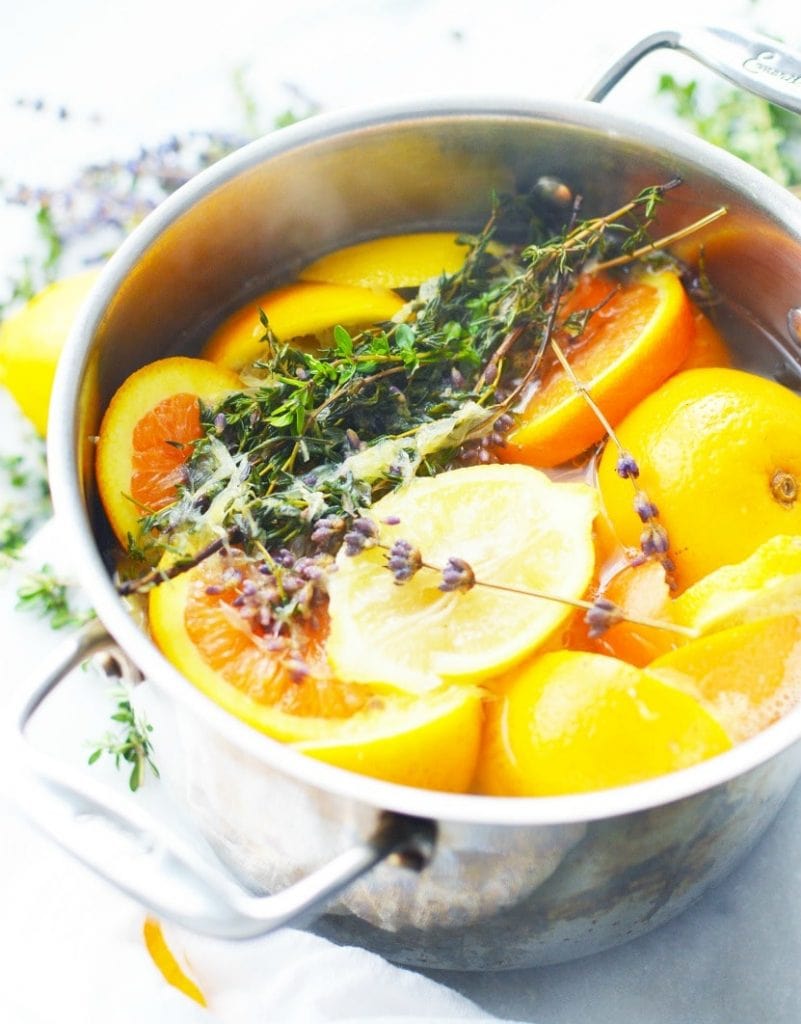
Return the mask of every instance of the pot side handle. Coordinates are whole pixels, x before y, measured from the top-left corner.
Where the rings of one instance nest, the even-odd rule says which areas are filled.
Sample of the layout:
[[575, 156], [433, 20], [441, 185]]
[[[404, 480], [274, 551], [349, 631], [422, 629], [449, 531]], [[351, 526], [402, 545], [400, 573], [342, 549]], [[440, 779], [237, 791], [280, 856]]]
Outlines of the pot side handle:
[[712, 27], [654, 33], [636, 44], [615, 63], [589, 91], [586, 98], [593, 101], [601, 101], [641, 58], [655, 50], [665, 48], [679, 51], [692, 57], [733, 84], [792, 112], [801, 114], [801, 57], [774, 40], [755, 34], [746, 34], [727, 29]]
[[403, 866], [420, 870], [432, 855], [436, 826], [430, 821], [382, 811], [373, 834], [281, 892], [264, 897], [250, 894], [151, 814], [134, 805], [132, 798], [90, 778], [82, 771], [35, 748], [26, 731], [37, 710], [72, 670], [91, 657], [105, 652], [125, 663], [125, 657], [101, 624], [95, 620], [63, 644], [17, 711], [12, 740], [30, 770], [20, 782], [17, 799], [25, 815], [71, 854], [154, 913], [199, 933], [225, 939], [250, 939], [289, 924], [302, 925], [322, 913], [327, 902], [370, 869], [395, 853]]

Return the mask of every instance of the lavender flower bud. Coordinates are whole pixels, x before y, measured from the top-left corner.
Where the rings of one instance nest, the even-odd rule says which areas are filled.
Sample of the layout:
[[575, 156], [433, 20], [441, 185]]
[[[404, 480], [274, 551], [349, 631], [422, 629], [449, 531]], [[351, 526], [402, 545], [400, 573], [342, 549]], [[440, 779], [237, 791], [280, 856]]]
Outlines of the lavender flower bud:
[[475, 575], [471, 566], [464, 560], [457, 557], [449, 557], [442, 571], [442, 580], [438, 588], [444, 592], [462, 591], [467, 592], [476, 584]]
[[634, 500], [634, 508], [637, 514], [643, 523], [648, 523], [648, 521], [657, 517], [659, 513], [657, 506], [653, 503], [643, 491], [638, 491]]
[[602, 635], [610, 628], [624, 620], [625, 616], [621, 608], [605, 597], [597, 597], [593, 603], [591, 608], [587, 610], [584, 620], [588, 627], [588, 634], [590, 638], [596, 638]]
[[214, 430], [217, 435], [221, 435], [226, 427], [227, 421], [225, 414], [223, 412], [219, 412], [215, 415], [214, 422]]
[[660, 524], [651, 524], [641, 533], [640, 543], [643, 553], [649, 557], [653, 555], [662, 555], [666, 554], [669, 548], [669, 540], [666, 530]]
[[387, 567], [393, 574], [395, 583], [399, 585], [404, 583], [411, 579], [422, 566], [422, 557], [420, 551], [405, 539], [399, 539], [394, 542], [387, 556]]
[[373, 520], [363, 517], [356, 518], [352, 525], [353, 530], [359, 533], [368, 540], [376, 541], [379, 535], [379, 531], [377, 526]]
[[379, 535], [377, 526], [372, 520], [361, 517], [353, 521], [351, 530], [345, 534], [344, 539], [346, 554], [352, 557], [371, 547], [375, 546]]
[[622, 451], [619, 456], [616, 465], [616, 471], [619, 476], [624, 479], [636, 479], [639, 475], [640, 471], [635, 459], [630, 452]]

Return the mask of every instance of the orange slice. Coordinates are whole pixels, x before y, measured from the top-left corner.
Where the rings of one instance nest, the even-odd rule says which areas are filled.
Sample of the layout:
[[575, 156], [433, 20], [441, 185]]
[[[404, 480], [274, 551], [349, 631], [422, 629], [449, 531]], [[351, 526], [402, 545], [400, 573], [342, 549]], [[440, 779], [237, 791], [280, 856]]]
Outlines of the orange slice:
[[[670, 590], [663, 566], [656, 560], [624, 567], [612, 577], [604, 588], [603, 596], [621, 608], [625, 614], [637, 619], [650, 619], [670, 625], [676, 621]], [[600, 636], [590, 641], [591, 649], [617, 658], [639, 667], [649, 664], [653, 659], [687, 641], [679, 633], [626, 620], [613, 626]]]
[[678, 368], [677, 372], [690, 369], [705, 367], [731, 367], [731, 355], [728, 347], [723, 337], [708, 317], [699, 309], [693, 306], [693, 314], [695, 329], [687, 357]]
[[529, 466], [495, 464], [455, 469], [431, 478], [414, 478], [407, 486], [380, 499], [370, 511], [383, 543], [351, 558], [342, 548], [329, 583], [331, 627], [327, 645], [329, 659], [340, 677], [417, 693], [448, 683], [476, 682], [507, 669], [546, 641], [574, 613], [569, 604], [478, 585], [466, 592], [442, 592], [440, 571], [425, 567], [399, 587], [386, 567], [386, 551], [397, 539], [409, 542], [431, 566], [442, 568], [452, 556], [466, 561], [479, 581], [548, 593], [571, 600], [582, 596], [590, 583], [595, 561], [592, 526], [597, 510], [595, 490], [581, 483], [555, 483]]
[[[257, 585], [261, 575], [235, 552], [227, 558], [218, 555], [152, 590], [149, 601], [149, 622], [154, 639], [168, 659], [205, 694], [240, 720], [308, 755], [346, 769], [406, 785], [445, 791], [465, 791], [470, 784], [477, 757], [482, 717], [480, 695], [474, 688], [445, 688], [419, 699], [375, 693], [373, 689], [337, 679], [331, 672], [323, 653], [328, 614], [322, 609], [295, 627], [295, 644], [286, 648], [237, 607], [246, 579]], [[296, 669], [299, 662], [305, 669], [300, 675]]]
[[432, 278], [457, 272], [464, 263], [469, 247], [459, 241], [459, 235], [451, 232], [424, 232], [380, 237], [329, 253], [306, 267], [299, 275], [300, 280], [373, 288], [400, 288], [415, 287]]
[[723, 724], [734, 741], [739, 742], [759, 732], [796, 705], [801, 697], [801, 618], [797, 615], [786, 615], [752, 622], [727, 629], [691, 642], [655, 660], [649, 667], [649, 673], [669, 684], [682, 687], [702, 698]]
[[170, 357], [144, 366], [129, 377], [112, 398], [101, 423], [96, 458], [96, 475], [99, 495], [110, 524], [121, 543], [127, 547], [128, 537], [139, 538], [141, 517], [173, 502], [183, 478], [183, 466], [191, 451], [192, 442], [201, 437], [200, 404], [212, 405], [242, 386], [238, 376], [207, 361], [182, 357]]
[[487, 794], [539, 796], [571, 794], [630, 784], [686, 767], [729, 749], [731, 742], [721, 724], [691, 695], [617, 659], [591, 653], [564, 651], [543, 654], [512, 676], [503, 695], [489, 708], [477, 776], [478, 789]]
[[[605, 276], [583, 277], [564, 304], [565, 315], [593, 308], [612, 293], [612, 298], [591, 316], [583, 333], [573, 346], [562, 338], [561, 345], [579, 382], [584, 386], [613, 427], [639, 402], [672, 374], [688, 355], [693, 334], [693, 321], [690, 303], [676, 274], [666, 271], [646, 276], [623, 286], [614, 294], [615, 283]], [[606, 435], [603, 426], [560, 365], [555, 363], [521, 414], [519, 426], [512, 430], [499, 454], [504, 461], [525, 463], [542, 467], [552, 467], [577, 457]]]
[[392, 291], [381, 288], [364, 288], [338, 284], [300, 282], [276, 289], [251, 300], [221, 324], [207, 342], [202, 354], [206, 358], [231, 370], [238, 371], [265, 356], [264, 331], [260, 315], [262, 309], [267, 316], [271, 330], [282, 343], [313, 336], [318, 342], [325, 341], [325, 333], [338, 324], [352, 331], [390, 320], [403, 306], [403, 300]]

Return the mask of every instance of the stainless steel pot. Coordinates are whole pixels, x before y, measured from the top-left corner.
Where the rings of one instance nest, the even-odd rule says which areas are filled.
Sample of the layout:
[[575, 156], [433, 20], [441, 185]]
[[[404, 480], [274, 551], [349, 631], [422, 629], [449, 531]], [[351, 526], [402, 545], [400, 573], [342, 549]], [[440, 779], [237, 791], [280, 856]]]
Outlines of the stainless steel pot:
[[[151, 909], [199, 931], [230, 937], [249, 937], [328, 908], [314, 927], [335, 940], [362, 944], [402, 963], [457, 969], [508, 968], [566, 960], [626, 940], [670, 918], [726, 873], [766, 828], [801, 772], [801, 707], [735, 750], [689, 769], [637, 785], [587, 795], [532, 799], [489, 798], [412, 790], [344, 772], [297, 754], [233, 719], [194, 688], [165, 660], [126, 609], [111, 584], [107, 559], [109, 539], [97, 509], [92, 476], [92, 444], [101, 411], [116, 387], [137, 367], [168, 353], [195, 352], [212, 327], [238, 304], [326, 251], [373, 235], [422, 228], [475, 228], [484, 216], [490, 189], [523, 188], [552, 175], [583, 195], [585, 213], [612, 209], [646, 186], [680, 176], [685, 183], [664, 208], [660, 231], [669, 231], [724, 203], [729, 212], [683, 254], [692, 260], [704, 244], [706, 271], [724, 298], [729, 331], [744, 362], [779, 377], [796, 369], [801, 343], [791, 311], [801, 305], [801, 203], [745, 164], [703, 143], [608, 113], [593, 103], [505, 103], [476, 101], [363, 111], [316, 118], [255, 142], [202, 174], [160, 207], [112, 258], [80, 318], [60, 367], [51, 417], [50, 470], [57, 517], [74, 547], [83, 585], [102, 619], [74, 639], [31, 690], [18, 714], [18, 739], [38, 783], [25, 808], [68, 848]], [[24, 738], [30, 717], [72, 666], [101, 649], [153, 680], [174, 714], [178, 735], [155, 721], [160, 767], [227, 868], [214, 867], [129, 800], [110, 794], [85, 774], [51, 763]], [[801, 62], [771, 42], [717, 30], [655, 35], [625, 56], [592, 93], [598, 100], [642, 53], [664, 45], [688, 52], [746, 87], [801, 113]]]

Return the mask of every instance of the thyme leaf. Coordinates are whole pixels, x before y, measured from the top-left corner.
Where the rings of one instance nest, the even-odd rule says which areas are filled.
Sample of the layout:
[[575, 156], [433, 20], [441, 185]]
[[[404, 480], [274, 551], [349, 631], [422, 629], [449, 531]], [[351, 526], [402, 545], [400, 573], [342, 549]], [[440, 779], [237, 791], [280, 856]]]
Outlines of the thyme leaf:
[[57, 577], [50, 565], [44, 564], [38, 571], [28, 574], [17, 590], [17, 610], [32, 612], [48, 620], [52, 628], [57, 630], [71, 626], [80, 626], [94, 617], [94, 611], [76, 611], [71, 604], [69, 584]]
[[127, 688], [119, 688], [112, 692], [116, 702], [116, 709], [111, 716], [112, 721], [118, 723], [117, 731], [108, 731], [96, 744], [88, 759], [88, 764], [95, 764], [104, 754], [113, 757], [117, 770], [125, 764], [130, 765], [129, 786], [132, 791], [136, 791], [143, 783], [148, 768], [157, 779], [159, 772], [153, 758], [153, 750], [150, 738], [153, 728], [143, 717], [135, 712]]

